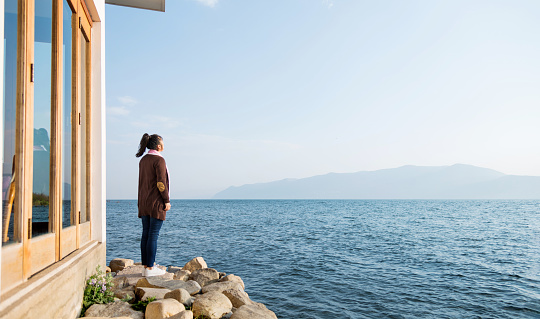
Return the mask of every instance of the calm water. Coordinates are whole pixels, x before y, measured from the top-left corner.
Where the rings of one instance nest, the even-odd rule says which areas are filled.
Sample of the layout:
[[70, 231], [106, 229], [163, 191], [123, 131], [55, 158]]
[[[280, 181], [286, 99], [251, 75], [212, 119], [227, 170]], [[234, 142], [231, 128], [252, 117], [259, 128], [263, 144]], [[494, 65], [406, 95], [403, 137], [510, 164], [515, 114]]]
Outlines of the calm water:
[[[210, 267], [241, 276], [252, 300], [263, 302], [281, 318], [540, 318], [540, 201], [421, 201], [279, 200], [271, 201], [183, 200], [173, 202], [159, 239], [157, 261], [162, 265], [183, 265], [193, 257], [203, 256]], [[107, 258], [123, 257], [139, 260], [140, 221], [137, 217], [136, 201], [107, 201]]]

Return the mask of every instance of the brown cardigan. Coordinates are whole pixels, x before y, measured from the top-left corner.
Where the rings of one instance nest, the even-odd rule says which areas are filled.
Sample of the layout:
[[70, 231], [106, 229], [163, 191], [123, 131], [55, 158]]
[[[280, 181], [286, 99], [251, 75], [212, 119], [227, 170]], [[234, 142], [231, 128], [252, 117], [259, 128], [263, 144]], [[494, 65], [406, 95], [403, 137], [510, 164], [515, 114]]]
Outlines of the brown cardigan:
[[150, 216], [164, 221], [166, 216], [165, 203], [170, 203], [169, 194], [169, 179], [166, 164], [164, 158], [158, 155], [153, 155], [147, 154], [140, 160], [139, 167], [138, 205], [138, 214], [139, 218], [143, 216]]

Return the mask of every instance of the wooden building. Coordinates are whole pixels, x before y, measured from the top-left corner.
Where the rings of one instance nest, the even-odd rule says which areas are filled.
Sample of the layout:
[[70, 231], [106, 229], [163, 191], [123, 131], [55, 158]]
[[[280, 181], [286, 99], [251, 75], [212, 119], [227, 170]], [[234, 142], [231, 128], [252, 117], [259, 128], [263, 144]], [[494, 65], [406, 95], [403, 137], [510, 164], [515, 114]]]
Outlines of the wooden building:
[[0, 255], [0, 318], [76, 318], [80, 312], [85, 281], [95, 270], [97, 265], [105, 265], [106, 247], [105, 86], [105, 3], [147, 9], [164, 11], [165, 0], [2, 0], [0, 31], [4, 40], [0, 48], [3, 76], [0, 81], [3, 92], [3, 117], [0, 123], [0, 148], [2, 154], [2, 248]]

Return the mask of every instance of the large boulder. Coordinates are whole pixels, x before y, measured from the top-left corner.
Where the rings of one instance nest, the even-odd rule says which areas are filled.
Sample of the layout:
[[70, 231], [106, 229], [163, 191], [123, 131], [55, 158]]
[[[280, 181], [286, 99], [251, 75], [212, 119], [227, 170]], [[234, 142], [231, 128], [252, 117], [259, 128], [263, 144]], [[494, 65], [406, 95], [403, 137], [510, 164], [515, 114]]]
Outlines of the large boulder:
[[189, 310], [186, 310], [179, 313], [168, 318], [166, 319], [193, 319], [193, 312]]
[[[133, 265], [135, 266], [130, 266], [123, 269], [122, 271], [118, 272], [115, 278], [120, 277], [125, 277], [127, 280], [128, 285], [130, 285], [135, 286], [140, 279], [143, 278], [142, 273], [144, 271], [144, 267], [140, 265]], [[168, 280], [172, 280], [174, 276], [175, 275], [171, 273], [167, 273], [165, 274], [157, 277], [159, 277]], [[147, 278], [151, 278], [153, 277], [149, 277]]]
[[145, 315], [145, 319], [161, 319], [168, 318], [181, 312], [185, 311], [184, 305], [173, 299], [166, 299], [154, 301], [148, 304], [146, 308]]
[[192, 272], [195, 270], [200, 269], [207, 268], [207, 264], [206, 263], [202, 257], [197, 257], [191, 260], [192, 261], [187, 262], [183, 268], [183, 270], [187, 270], [191, 272]]
[[277, 319], [275, 313], [266, 308], [266, 306], [260, 303], [253, 303], [251, 304], [242, 306], [236, 310], [230, 318], [231, 319], [255, 319], [253, 318], [262, 319]]
[[134, 264], [134, 261], [130, 259], [127, 259], [117, 258], [110, 261], [109, 268], [110, 268], [112, 272], [118, 272], [122, 270], [126, 267], [131, 266]]
[[144, 319], [144, 315], [142, 312], [136, 311], [132, 309], [130, 304], [126, 302], [120, 301], [116, 301], [109, 304], [95, 304], [88, 308], [85, 313], [85, 317], [106, 317], [110, 318], [119, 317], [128, 317], [134, 319]]
[[136, 299], [135, 292], [135, 287], [133, 286], [128, 286], [122, 289], [118, 289], [114, 290], [114, 296], [119, 299], [126, 300], [130, 303], [135, 303]]
[[199, 293], [201, 289], [200, 285], [196, 282], [191, 280], [186, 282], [179, 280], [171, 280], [163, 278], [160, 276], [153, 276], [151, 277], [146, 277], [142, 278], [137, 282], [136, 286], [138, 287], [159, 288], [163, 288], [171, 290], [175, 290], [180, 288], [185, 290], [192, 295]]
[[190, 274], [191, 276], [191, 272], [186, 270], [179, 270], [174, 272], [174, 276], [173, 279], [178, 280], [186, 281], [189, 280]]
[[193, 271], [190, 276], [189, 279], [196, 281], [202, 287], [207, 286], [205, 285], [210, 284], [218, 281], [219, 279], [219, 273], [217, 270], [210, 268], [204, 268], [202, 269], [198, 269]]
[[184, 289], [179, 288], [169, 292], [164, 295], [164, 299], [170, 298], [178, 301], [188, 307], [192, 304], [190, 303], [191, 295]]
[[203, 316], [207, 318], [214, 319], [218, 319], [232, 310], [232, 304], [226, 296], [219, 292], [212, 291], [201, 295], [197, 297], [193, 303], [192, 310], [195, 317]]
[[171, 273], [174, 273], [183, 269], [182, 267], [172, 266], [168, 266], [167, 271]]
[[239, 308], [244, 305], [253, 303], [250, 299], [248, 295], [245, 291], [238, 289], [228, 289], [221, 292], [231, 301], [232, 305], [236, 308]]
[[128, 280], [125, 276], [116, 276], [112, 279], [113, 289], [122, 289], [128, 286], [129, 285]]
[[165, 295], [171, 291], [169, 289], [155, 288], [142, 287], [138, 287], [135, 289], [135, 293], [139, 300], [144, 301], [148, 300], [148, 299], [153, 297], [157, 300], [166, 299]]
[[216, 282], [203, 287], [202, 292], [205, 293], [212, 291], [222, 292], [225, 290], [230, 289], [234, 289], [243, 290], [242, 286], [239, 283], [235, 282]]
[[233, 274], [229, 274], [220, 279], [220, 282], [236, 282], [240, 284], [245, 291], [245, 286], [243, 281], [240, 277]]

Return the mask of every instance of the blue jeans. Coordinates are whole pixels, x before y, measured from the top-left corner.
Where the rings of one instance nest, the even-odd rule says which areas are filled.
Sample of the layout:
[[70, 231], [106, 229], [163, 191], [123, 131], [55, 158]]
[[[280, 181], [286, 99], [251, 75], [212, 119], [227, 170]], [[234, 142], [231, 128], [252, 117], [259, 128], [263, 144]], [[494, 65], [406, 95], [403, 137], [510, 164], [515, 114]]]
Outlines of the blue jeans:
[[154, 265], [157, 247], [157, 241], [159, 236], [159, 232], [162, 226], [163, 221], [149, 216], [141, 216], [142, 221], [143, 229], [141, 240], [141, 249], [142, 265], [149, 267], [153, 267]]

